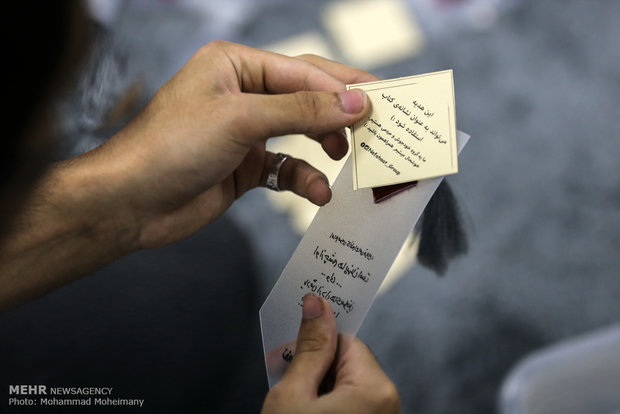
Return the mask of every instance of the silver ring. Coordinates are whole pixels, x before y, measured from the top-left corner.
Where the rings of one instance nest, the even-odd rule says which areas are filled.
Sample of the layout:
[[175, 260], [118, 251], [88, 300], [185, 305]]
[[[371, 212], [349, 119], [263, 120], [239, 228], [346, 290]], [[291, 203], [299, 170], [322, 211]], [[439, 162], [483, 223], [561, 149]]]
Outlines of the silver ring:
[[269, 189], [276, 191], [281, 191], [278, 185], [278, 180], [280, 169], [283, 164], [290, 156], [286, 154], [281, 153], [277, 153], [276, 156], [278, 160], [274, 167], [272, 171], [270, 171], [267, 178], [266, 187]]

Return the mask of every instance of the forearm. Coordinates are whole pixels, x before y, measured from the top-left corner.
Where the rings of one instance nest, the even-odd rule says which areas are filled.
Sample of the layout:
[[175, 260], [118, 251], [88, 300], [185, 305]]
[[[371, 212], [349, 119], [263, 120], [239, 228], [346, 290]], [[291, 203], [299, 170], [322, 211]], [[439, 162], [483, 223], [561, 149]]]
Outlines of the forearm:
[[[345, 91], [345, 84], [377, 79], [367, 73], [316, 57], [291, 58], [225, 42], [214, 42], [202, 48], [156, 95], [144, 111], [125, 128], [100, 147], [76, 159], [53, 166], [34, 191], [12, 230], [0, 246], [0, 311], [32, 299], [138, 249], [159, 247], [184, 239], [217, 218], [242, 194], [265, 183], [277, 156], [265, 149], [265, 142], [269, 137], [304, 132], [319, 141], [330, 157], [337, 159], [345, 155], [348, 145], [340, 129], [362, 120], [370, 108], [370, 102], [362, 90]], [[279, 173], [280, 189], [291, 191], [321, 206], [330, 200], [331, 190], [323, 174], [303, 161], [290, 157]]]
[[79, 277], [87, 274], [112, 261], [136, 249], [136, 232], [128, 211], [118, 196], [120, 182], [115, 176], [114, 169], [99, 168], [96, 156], [89, 155], [54, 165], [36, 187], [16, 218], [12, 229], [0, 246], [0, 312], [42, 295]]

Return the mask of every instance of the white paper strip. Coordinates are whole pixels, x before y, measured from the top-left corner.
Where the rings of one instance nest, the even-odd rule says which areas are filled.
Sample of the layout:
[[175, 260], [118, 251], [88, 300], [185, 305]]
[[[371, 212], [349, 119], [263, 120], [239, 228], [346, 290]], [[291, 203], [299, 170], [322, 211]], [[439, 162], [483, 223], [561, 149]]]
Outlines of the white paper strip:
[[[442, 177], [419, 181], [417, 186], [378, 204], [374, 203], [372, 188], [353, 190], [351, 161], [349, 157], [332, 188], [332, 200], [319, 210], [313, 221], [260, 310], [260, 320], [269, 386], [273, 387], [280, 379], [293, 356], [301, 315], [302, 298], [308, 293], [313, 293], [328, 300], [335, 314], [339, 332], [356, 335], [384, 279], [403, 244], [441, 181]], [[457, 136], [458, 152], [462, 149], [470, 137], [459, 130]]]

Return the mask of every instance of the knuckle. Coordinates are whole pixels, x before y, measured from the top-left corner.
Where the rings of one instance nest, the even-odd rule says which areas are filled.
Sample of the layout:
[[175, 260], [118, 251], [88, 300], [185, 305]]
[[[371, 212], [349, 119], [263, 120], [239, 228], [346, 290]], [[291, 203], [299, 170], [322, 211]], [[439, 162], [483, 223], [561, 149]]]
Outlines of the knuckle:
[[394, 408], [400, 408], [400, 399], [399, 394], [395, 385], [390, 380], [386, 380], [381, 385], [376, 388], [376, 401], [380, 406]]
[[321, 172], [308, 165], [308, 169], [311, 169], [310, 173], [306, 175], [305, 181], [304, 183], [305, 187], [309, 187], [310, 185], [316, 181], [328, 181], [326, 176]]
[[211, 56], [212, 54], [224, 51], [230, 47], [231, 42], [220, 40], [214, 40], [204, 45], [198, 50], [197, 55], [204, 55]]
[[205, 47], [215, 49], [217, 50], [224, 49], [228, 48], [231, 44], [230, 42], [223, 40], [213, 40], [206, 44]]
[[324, 349], [329, 346], [330, 340], [330, 336], [327, 332], [319, 331], [320, 332], [315, 332], [311, 335], [305, 335], [299, 339], [299, 343], [296, 350], [296, 354], [307, 352], [310, 353], [314, 352], [318, 352]]
[[320, 119], [321, 111], [322, 106], [320, 97], [316, 93], [306, 92], [297, 92], [296, 95], [298, 104], [300, 108], [308, 118], [310, 122], [307, 133], [312, 133], [313, 129], [313, 124]]

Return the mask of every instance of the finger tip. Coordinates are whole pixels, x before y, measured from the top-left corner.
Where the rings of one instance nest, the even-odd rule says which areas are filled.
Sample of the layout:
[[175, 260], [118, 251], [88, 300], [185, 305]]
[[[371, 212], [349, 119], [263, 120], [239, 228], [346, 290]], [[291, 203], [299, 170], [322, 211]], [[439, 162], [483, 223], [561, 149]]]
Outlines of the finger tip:
[[327, 137], [323, 140], [322, 145], [323, 148], [330, 158], [337, 161], [342, 159], [348, 152], [349, 146], [345, 133], [343, 131], [336, 133], [337, 132], [332, 133]]
[[347, 151], [340, 151], [335, 153], [329, 154], [330, 158], [335, 161], [340, 161], [346, 155]]
[[310, 293], [305, 295], [303, 299], [302, 316], [303, 319], [315, 319], [321, 316], [325, 308], [324, 304], [320, 297]]
[[308, 198], [311, 202], [320, 207], [328, 203], [331, 199], [332, 194], [328, 183], [326, 179], [320, 178], [311, 183], [308, 192]]

